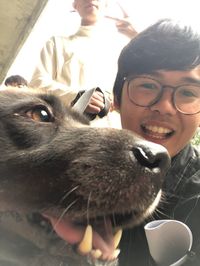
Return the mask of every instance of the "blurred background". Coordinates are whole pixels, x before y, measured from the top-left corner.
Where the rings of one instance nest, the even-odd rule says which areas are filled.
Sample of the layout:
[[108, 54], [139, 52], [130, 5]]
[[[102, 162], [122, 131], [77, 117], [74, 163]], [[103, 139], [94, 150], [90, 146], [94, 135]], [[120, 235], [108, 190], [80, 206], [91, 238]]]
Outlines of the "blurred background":
[[[13, 63], [9, 69], [6, 76], [17, 74], [21, 75], [29, 81], [37, 60], [39, 52], [46, 40], [53, 35], [69, 35], [75, 32], [80, 23], [78, 14], [73, 9], [72, 4], [72, 0], [49, 0], [23, 46], [22, 47]], [[118, 3], [123, 6], [131, 18], [135, 27], [138, 32], [142, 30], [159, 19], [169, 17], [179, 19], [189, 20], [198, 27], [200, 28], [199, 12], [200, 4], [200, 0], [167, 0], [169, 1], [163, 0], [109, 0], [109, 5], [106, 13], [111, 16], [120, 18], [122, 17], [122, 13], [119, 7]], [[115, 20], [107, 19], [107, 22], [110, 26], [111, 31], [114, 27]]]

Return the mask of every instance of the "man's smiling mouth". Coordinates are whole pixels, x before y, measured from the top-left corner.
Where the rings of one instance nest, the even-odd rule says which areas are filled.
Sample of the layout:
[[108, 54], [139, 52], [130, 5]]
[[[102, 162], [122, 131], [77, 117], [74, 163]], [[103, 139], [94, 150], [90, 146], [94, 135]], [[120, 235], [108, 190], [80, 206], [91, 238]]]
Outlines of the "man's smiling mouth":
[[153, 125], [147, 125], [143, 124], [142, 126], [141, 124], [141, 128], [144, 134], [149, 137], [152, 138], [160, 140], [164, 140], [172, 136], [175, 132], [175, 131], [166, 127], [159, 126]]

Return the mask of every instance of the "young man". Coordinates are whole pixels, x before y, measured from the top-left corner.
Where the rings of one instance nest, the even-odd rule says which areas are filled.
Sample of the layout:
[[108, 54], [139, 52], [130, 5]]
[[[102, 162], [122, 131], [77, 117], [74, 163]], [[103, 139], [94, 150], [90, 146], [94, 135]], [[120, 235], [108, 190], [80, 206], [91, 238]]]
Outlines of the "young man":
[[[101, 92], [108, 92], [108, 95], [111, 94], [115, 77], [117, 70], [117, 59], [121, 50], [125, 43], [119, 45], [119, 32], [113, 33], [103, 19], [105, 14], [107, 4], [108, 0], [74, 0], [73, 5], [80, 16], [81, 20], [81, 25], [77, 32], [73, 35], [68, 37], [64, 36], [55, 36], [48, 40], [41, 52], [40, 60], [35, 70], [29, 86], [39, 88], [45, 88], [56, 91], [60, 94], [68, 106], [74, 100], [78, 92], [88, 90], [93, 88], [100, 87], [101, 91], [95, 91], [88, 107], [86, 111], [95, 114], [99, 113], [104, 107], [104, 96]], [[116, 25], [119, 31], [128, 36], [128, 40], [136, 35], [136, 32], [131, 24], [126, 19], [117, 20]]]
[[[157, 211], [152, 219], [175, 219], [183, 222], [191, 229], [193, 236], [193, 242], [192, 251], [188, 254], [187, 261], [180, 265], [195, 266], [200, 265], [200, 203], [199, 199], [200, 193], [200, 157], [199, 152], [189, 143], [200, 125], [200, 34], [192, 30], [192, 28], [166, 19], [158, 22], [139, 34], [122, 51], [118, 63], [118, 73], [115, 81], [114, 90], [114, 97], [115, 107], [120, 111], [122, 126], [138, 134], [142, 137], [148, 140], [162, 145], [166, 147], [172, 159], [172, 165], [165, 179], [163, 186], [163, 200], [159, 205]], [[128, 230], [124, 233], [121, 245], [121, 250], [120, 265], [125, 266], [142, 266], [155, 265], [150, 255], [144, 231], [144, 225]]]

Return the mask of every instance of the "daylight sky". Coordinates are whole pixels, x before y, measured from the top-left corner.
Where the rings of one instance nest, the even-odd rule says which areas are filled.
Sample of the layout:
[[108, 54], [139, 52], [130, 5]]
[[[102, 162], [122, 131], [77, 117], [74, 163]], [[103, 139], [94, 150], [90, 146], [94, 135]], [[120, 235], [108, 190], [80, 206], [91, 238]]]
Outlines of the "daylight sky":
[[[36, 62], [37, 57], [40, 50], [45, 41], [52, 35], [68, 35], [73, 33], [77, 28], [79, 24], [79, 17], [76, 12], [71, 12], [73, 9], [71, 0], [49, 0], [49, 1], [46, 7], [31, 33], [29, 37], [19, 53], [15, 61], [7, 74], [7, 76], [14, 74], [19, 74], [23, 76], [28, 80], [29, 80]], [[161, 18], [170, 17], [178, 19], [187, 19], [191, 21], [199, 27], [200, 27], [200, 0], [124, 0], [118, 0], [127, 11], [132, 20], [137, 31], [141, 31], [146, 27]], [[119, 7], [116, 3], [116, 0], [109, 0], [110, 4], [107, 13], [113, 16], [121, 17], [121, 13]]]

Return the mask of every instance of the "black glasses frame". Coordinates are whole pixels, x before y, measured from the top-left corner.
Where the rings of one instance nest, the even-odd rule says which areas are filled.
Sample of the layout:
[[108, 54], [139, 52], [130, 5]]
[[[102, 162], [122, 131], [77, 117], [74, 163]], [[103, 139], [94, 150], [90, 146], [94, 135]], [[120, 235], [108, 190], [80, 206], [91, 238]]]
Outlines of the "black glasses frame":
[[[153, 78], [145, 76], [133, 76], [131, 77], [125, 77], [124, 80], [124, 84], [127, 80], [127, 88], [129, 100], [136, 105], [142, 107], [150, 107], [159, 102], [160, 99], [162, 98], [163, 94], [165, 88], [172, 88], [173, 90], [172, 97], [171, 101], [176, 110], [183, 114], [188, 115], [192, 115], [200, 113], [200, 110], [194, 113], [188, 113], [180, 110], [176, 104], [175, 100], [175, 96], [178, 88], [185, 86], [189, 86], [193, 85], [188, 83], [187, 84], [183, 84], [179, 86], [163, 85], [157, 80]], [[160, 92], [156, 98], [151, 102], [147, 105], [142, 105], [137, 103], [131, 99], [129, 92], [130, 84], [131, 81], [138, 78], [147, 78], [156, 82], [160, 85], [161, 89]], [[200, 84], [199, 86], [195, 84], [195, 86], [200, 88]]]

